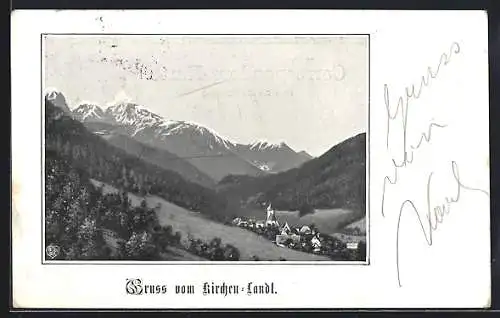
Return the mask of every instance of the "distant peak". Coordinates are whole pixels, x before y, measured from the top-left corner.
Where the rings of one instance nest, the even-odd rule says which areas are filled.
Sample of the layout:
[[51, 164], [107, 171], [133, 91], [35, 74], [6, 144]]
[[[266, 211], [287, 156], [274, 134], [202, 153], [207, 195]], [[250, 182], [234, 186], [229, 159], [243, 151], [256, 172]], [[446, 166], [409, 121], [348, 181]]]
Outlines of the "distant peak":
[[131, 102], [119, 101], [121, 102], [112, 103], [108, 103], [107, 105], [107, 109], [112, 109], [123, 108], [127, 109], [139, 107], [137, 106], [139, 105]]
[[59, 90], [55, 88], [52, 87], [50, 88], [45, 89], [44, 95], [46, 99], [53, 100], [57, 98], [66, 100], [65, 99], [65, 97], [63, 93]]
[[47, 87], [46, 89], [45, 87], [44, 94], [46, 96], [50, 94], [57, 93], [58, 93], [62, 94], [60, 90], [54, 87]]
[[164, 119], [162, 117], [154, 113], [142, 106], [138, 104], [130, 102], [121, 102], [107, 107], [105, 112], [108, 118], [114, 119], [117, 123], [135, 126], [137, 128], [146, 126], [150, 126], [161, 123]]
[[80, 108], [100, 108], [97, 102], [86, 101], [82, 101], [78, 103], [77, 109]]
[[71, 112], [69, 108], [65, 97], [63, 93], [57, 89], [53, 87], [51, 87], [45, 89], [45, 99], [51, 102], [52, 104], [68, 113], [72, 113]]
[[194, 133], [201, 135], [211, 135], [217, 143], [221, 144], [228, 149], [233, 147], [236, 145], [228, 137], [222, 136], [214, 130], [206, 126], [193, 121], [188, 121], [185, 120], [181, 121], [171, 121], [169, 132], [169, 134], [177, 134], [181, 133], [186, 130], [188, 130]]
[[106, 110], [107, 112], [116, 113], [122, 113], [120, 112], [129, 113], [136, 113], [139, 115], [157, 118], [157, 119], [161, 119], [161, 117], [145, 107], [136, 103], [130, 102], [119, 102], [119, 103], [112, 105], [108, 105], [107, 109]]
[[285, 142], [275, 142], [277, 143], [270, 142], [266, 140], [259, 140], [250, 144], [250, 149], [253, 150], [260, 150], [279, 149], [287, 147], [288, 147]]
[[97, 103], [86, 101], [84, 101], [79, 103], [79, 104], [72, 112], [76, 115], [78, 119], [82, 121], [93, 120], [99, 120], [103, 119], [104, 115], [104, 111], [97, 105]]
[[312, 158], [314, 157], [312, 156], [304, 150], [301, 151], [297, 153], [304, 156], [311, 159]]

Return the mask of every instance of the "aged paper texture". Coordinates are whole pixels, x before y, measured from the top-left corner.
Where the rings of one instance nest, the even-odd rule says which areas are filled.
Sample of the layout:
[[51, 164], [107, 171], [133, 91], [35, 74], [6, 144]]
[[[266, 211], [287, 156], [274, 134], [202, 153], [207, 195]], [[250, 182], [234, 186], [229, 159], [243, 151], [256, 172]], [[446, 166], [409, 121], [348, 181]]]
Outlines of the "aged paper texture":
[[14, 308], [399, 308], [488, 307], [490, 301], [489, 144], [487, 15], [481, 11], [441, 12], [368, 11], [73, 11], [15, 11], [12, 20], [12, 137], [13, 164], [12, 254]]

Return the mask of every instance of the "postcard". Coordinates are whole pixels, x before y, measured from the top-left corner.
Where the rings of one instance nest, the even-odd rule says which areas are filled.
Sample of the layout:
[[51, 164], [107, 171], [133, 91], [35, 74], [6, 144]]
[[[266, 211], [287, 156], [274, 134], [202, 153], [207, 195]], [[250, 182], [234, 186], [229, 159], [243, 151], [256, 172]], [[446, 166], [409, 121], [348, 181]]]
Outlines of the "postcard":
[[373, 11], [217, 10], [207, 11], [15, 11], [12, 17], [12, 281], [14, 308], [186, 309], [241, 308], [486, 308], [490, 304], [489, 122], [487, 16], [484, 11], [438, 12]]

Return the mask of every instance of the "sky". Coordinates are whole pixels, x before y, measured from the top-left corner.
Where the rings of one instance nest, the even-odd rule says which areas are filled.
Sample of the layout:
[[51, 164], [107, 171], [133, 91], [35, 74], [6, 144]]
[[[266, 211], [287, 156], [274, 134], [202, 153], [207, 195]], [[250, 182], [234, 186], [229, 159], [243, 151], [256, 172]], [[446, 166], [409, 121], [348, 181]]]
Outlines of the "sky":
[[294, 36], [110, 36], [103, 37], [51, 35], [44, 38], [44, 89], [55, 88], [63, 92], [71, 110], [84, 102], [95, 103], [103, 108], [121, 101], [134, 102], [167, 119], [192, 121], [210, 128], [234, 142], [249, 143], [260, 140], [275, 143], [284, 142], [297, 151], [304, 150], [314, 156], [319, 156], [336, 144], [367, 129], [368, 93], [368, 45], [366, 36], [324, 36], [320, 37]]

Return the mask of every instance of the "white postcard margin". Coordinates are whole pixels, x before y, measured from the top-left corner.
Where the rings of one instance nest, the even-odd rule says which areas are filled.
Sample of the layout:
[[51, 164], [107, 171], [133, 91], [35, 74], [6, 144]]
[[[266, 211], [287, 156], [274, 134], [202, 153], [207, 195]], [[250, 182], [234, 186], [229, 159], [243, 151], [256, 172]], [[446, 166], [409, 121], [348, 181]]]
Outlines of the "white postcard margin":
[[[487, 17], [484, 11], [260, 11], [177, 11], [15, 11], [12, 16], [12, 158], [13, 178], [12, 243], [13, 295], [14, 307], [27, 308], [379, 308], [385, 307], [460, 308], [488, 307], [490, 303], [489, 134]], [[66, 265], [41, 265], [41, 140], [40, 33], [273, 34], [370, 34], [370, 93], [369, 166], [370, 265]], [[274, 282], [278, 294], [270, 295], [203, 296], [199, 291], [201, 283], [211, 282], [237, 284]], [[409, 103], [407, 115], [407, 157], [412, 153], [413, 161], [398, 169], [398, 182], [386, 186], [383, 215], [381, 206], [385, 176], [394, 177], [395, 170], [391, 158], [400, 163], [403, 157], [401, 115], [388, 123], [387, 103], [393, 116], [400, 96]], [[168, 294], [135, 296], [125, 294], [125, 278], [141, 277], [146, 282], [169, 285]], [[461, 195], [437, 224], [435, 210], [427, 208], [427, 195], [433, 207], [457, 197], [458, 187]], [[429, 67], [434, 73], [417, 98], [406, 98], [413, 84], [416, 92]], [[193, 295], [174, 294], [175, 284], [194, 284], [198, 291]], [[433, 230], [429, 231], [427, 214], [434, 217]], [[433, 123], [444, 127], [432, 126], [432, 139], [427, 143], [429, 128]], [[427, 137], [416, 147], [424, 131]], [[447, 54], [445, 64], [442, 59], [443, 52]]]

